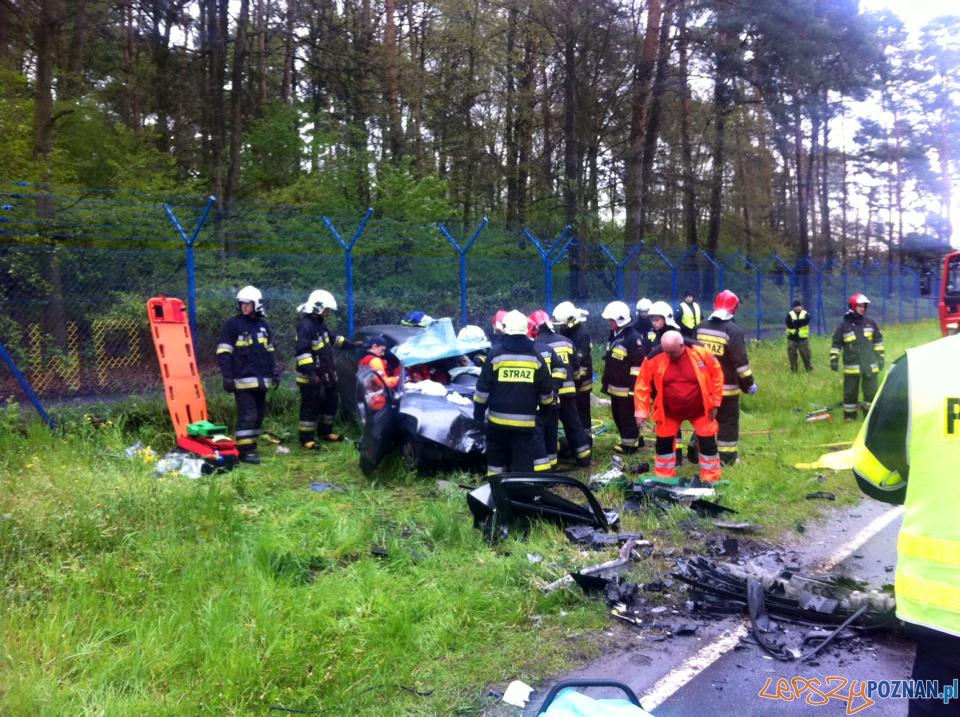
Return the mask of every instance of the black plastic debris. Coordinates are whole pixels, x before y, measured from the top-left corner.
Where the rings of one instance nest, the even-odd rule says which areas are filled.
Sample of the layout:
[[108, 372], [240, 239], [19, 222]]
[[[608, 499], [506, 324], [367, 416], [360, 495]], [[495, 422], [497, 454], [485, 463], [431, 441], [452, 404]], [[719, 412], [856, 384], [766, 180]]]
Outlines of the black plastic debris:
[[517, 526], [524, 527], [533, 519], [539, 518], [553, 521], [562, 525], [587, 525], [603, 531], [608, 530], [619, 522], [619, 515], [613, 511], [605, 511], [590, 490], [578, 480], [558, 474], [510, 473], [490, 477], [488, 482], [471, 491], [467, 496], [467, 502], [474, 519], [474, 526], [483, 530], [501, 534], [506, 526]]
[[722, 546], [724, 554], [729, 557], [736, 557], [739, 553], [739, 541], [735, 538], [724, 538], [722, 541]]
[[808, 500], [820, 500], [835, 501], [837, 496], [834, 493], [825, 491], [817, 491], [808, 494], [804, 497]]
[[389, 555], [388, 551], [385, 547], [381, 546], [376, 546], [371, 549], [371, 555], [375, 557], [381, 558], [385, 558]]
[[699, 627], [699, 625], [695, 623], [677, 623], [670, 626], [670, 633], [675, 636], [679, 636], [692, 635], [696, 633]]
[[631, 532], [613, 534], [604, 532], [587, 525], [570, 526], [563, 531], [571, 542], [586, 546], [592, 549], [598, 550], [621, 545], [631, 539], [642, 540], [643, 534]]
[[713, 525], [720, 528], [740, 532], [754, 532], [755, 528], [751, 523], [747, 522], [717, 521], [713, 521]]
[[633, 484], [629, 489], [627, 495], [628, 502], [631, 506], [645, 502], [665, 511], [676, 505], [682, 505], [697, 513], [700, 517], [720, 517], [730, 514], [736, 514], [735, 510], [706, 498], [714, 495], [713, 489], [708, 487], [680, 484], [675, 485], [651, 479], [647, 479]]
[[837, 610], [840, 602], [836, 599], [814, 594], [808, 591], [804, 591], [800, 596], [798, 602], [799, 606], [805, 610], [810, 610], [818, 613], [827, 615], [832, 614]]
[[[575, 584], [575, 574], [583, 576], [589, 575], [604, 578], [609, 578], [616, 575], [621, 571], [632, 561], [640, 557], [636, 548], [641, 541], [630, 539], [622, 546], [618, 558], [582, 568], [574, 574], [568, 574], [544, 587], [544, 592], [549, 593], [559, 588]], [[649, 545], [648, 541], [642, 541], [644, 545]]]

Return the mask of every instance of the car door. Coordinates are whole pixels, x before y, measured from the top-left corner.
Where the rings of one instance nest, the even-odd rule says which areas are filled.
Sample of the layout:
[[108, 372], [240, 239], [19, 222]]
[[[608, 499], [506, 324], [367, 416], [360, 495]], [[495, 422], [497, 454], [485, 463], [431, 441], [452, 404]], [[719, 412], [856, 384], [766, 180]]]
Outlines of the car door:
[[358, 371], [356, 383], [356, 403], [358, 415], [363, 429], [359, 446], [360, 458], [360, 466], [364, 473], [368, 473], [377, 467], [385, 455], [395, 442], [398, 422], [398, 399], [395, 393], [374, 370], [362, 366]]

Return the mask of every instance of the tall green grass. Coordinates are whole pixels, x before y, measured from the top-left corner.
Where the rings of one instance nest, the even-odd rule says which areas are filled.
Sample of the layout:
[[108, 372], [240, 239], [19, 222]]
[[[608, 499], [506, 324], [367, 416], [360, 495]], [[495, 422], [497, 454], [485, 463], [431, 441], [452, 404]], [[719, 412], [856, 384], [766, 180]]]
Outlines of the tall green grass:
[[[579, 638], [607, 621], [602, 605], [570, 590], [544, 597], [538, 587], [575, 567], [608, 558], [571, 547], [556, 528], [545, 525], [490, 547], [472, 527], [462, 490], [417, 477], [393, 463], [373, 482], [360, 475], [350, 443], [311, 453], [276, 454], [264, 443], [264, 464], [194, 481], [179, 477], [155, 478], [153, 465], [123, 457], [123, 448], [138, 439], [162, 452], [172, 447], [164, 413], [158, 402], [142, 399], [110, 409], [114, 425], [96, 429], [67, 414], [65, 430], [55, 435], [9, 408], [0, 418], [0, 715], [168, 715], [264, 713], [272, 705], [342, 714], [448, 714], [480, 708], [484, 686], [518, 677], [531, 681], [562, 668], [571, 658], [589, 655], [589, 642]], [[826, 340], [814, 339], [815, 374], [789, 374], [783, 342], [752, 345], [751, 358], [761, 392], [743, 398], [743, 463], [726, 471], [722, 500], [772, 536], [783, 536], [823, 507], [802, 497], [812, 490], [831, 490], [846, 504], [859, 499], [848, 473], [825, 477], [792, 468], [793, 462], [814, 460], [828, 443], [853, 439], [857, 426], [835, 421], [806, 424], [806, 412], [840, 401], [840, 376], [829, 371]], [[625, 516], [624, 529], [644, 529], [660, 548], [685, 543], [685, 514]], [[887, 328], [889, 356], [937, 336], [934, 323]], [[267, 427], [293, 434], [295, 397], [282, 391], [275, 395]], [[612, 429], [598, 439], [597, 466], [605, 469], [614, 438]], [[640, 578], [668, 566], [655, 558], [637, 567]], [[328, 481], [344, 490], [317, 493], [308, 490], [313, 481]], [[229, 401], [216, 397], [211, 400], [214, 415], [229, 415]], [[600, 492], [606, 506], [620, 502], [614, 489]], [[474, 482], [477, 477], [455, 473], [451, 482]], [[372, 555], [374, 546], [386, 548], [386, 557]]]

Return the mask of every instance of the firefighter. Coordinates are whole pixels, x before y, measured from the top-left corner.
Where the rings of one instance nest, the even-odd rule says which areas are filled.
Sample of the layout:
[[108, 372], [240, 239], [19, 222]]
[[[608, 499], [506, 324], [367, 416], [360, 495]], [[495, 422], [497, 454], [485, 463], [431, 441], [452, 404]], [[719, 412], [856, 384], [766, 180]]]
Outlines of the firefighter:
[[339, 442], [344, 438], [333, 431], [333, 422], [338, 404], [338, 397], [333, 348], [342, 348], [346, 342], [344, 337], [330, 332], [325, 323], [325, 318], [333, 311], [337, 310], [336, 300], [330, 292], [323, 290], [315, 290], [308, 295], [307, 302], [297, 307], [299, 315], [297, 326], [296, 355], [296, 379], [301, 395], [298, 430], [299, 443], [306, 449], [317, 448], [315, 433], [322, 440], [328, 442]]
[[386, 338], [378, 335], [369, 337], [364, 344], [366, 352], [357, 363], [359, 367], [369, 367], [382, 379], [385, 385], [394, 389], [399, 383], [399, 376], [395, 369], [391, 369], [386, 358], [387, 348]]
[[639, 300], [636, 305], [636, 315], [633, 324], [634, 329], [642, 338], [647, 337], [648, 339], [653, 331], [652, 322], [649, 316], [649, 312], [654, 303], [649, 299], [645, 297]]
[[[581, 424], [577, 407], [575, 378], [578, 368], [576, 351], [572, 341], [568, 338], [556, 332], [548, 314], [542, 310], [536, 310], [529, 317], [537, 333], [537, 340], [551, 349], [557, 363], [551, 366], [551, 375], [559, 381], [558, 396], [558, 417], [563, 426], [567, 444], [578, 465], [582, 467], [589, 466], [591, 461], [591, 443], [586, 431]], [[556, 424], [553, 426], [553, 441], [549, 451], [556, 465]]]
[[532, 471], [534, 467], [535, 445], [534, 433], [538, 409], [549, 409], [554, 402], [554, 384], [547, 365], [535, 350], [532, 340], [527, 336], [528, 320], [520, 311], [509, 311], [503, 319], [503, 337], [498, 346], [492, 349], [481, 369], [474, 396], [474, 418], [478, 421], [486, 420], [486, 441], [487, 475], [495, 475], [508, 471]]
[[[723, 370], [722, 401], [717, 415], [718, 429], [717, 443], [721, 461], [725, 466], [737, 463], [740, 413], [740, 391], [752, 394], [757, 392], [758, 386], [753, 377], [748, 358], [743, 330], [735, 322], [734, 317], [739, 305], [739, 298], [731, 290], [724, 290], [717, 295], [714, 302], [714, 312], [697, 329], [696, 339], [716, 356]], [[688, 453], [690, 460], [694, 457]]]
[[613, 448], [617, 453], [634, 454], [643, 443], [634, 417], [633, 400], [634, 385], [644, 358], [644, 348], [640, 337], [632, 327], [629, 307], [623, 301], [615, 301], [608, 304], [601, 316], [608, 320], [612, 334], [605, 353], [601, 392], [610, 396], [612, 415], [620, 436], [620, 443]]
[[691, 338], [695, 336], [697, 327], [701, 322], [702, 317], [700, 305], [695, 301], [694, 293], [688, 290], [683, 293], [683, 301], [679, 304], [675, 313], [678, 318], [681, 333], [684, 337]]
[[[651, 306], [648, 314], [651, 324], [651, 331], [645, 336], [641, 336], [644, 346], [645, 355], [649, 355], [660, 346], [662, 337], [667, 331], [680, 329], [674, 319], [673, 310], [666, 301], [655, 301]], [[682, 465], [683, 461], [684, 441], [683, 443], [682, 428], [677, 430], [675, 449], [677, 466]], [[695, 436], [691, 441], [690, 452], [693, 460], [695, 451]]]
[[245, 286], [236, 295], [238, 313], [224, 324], [216, 354], [223, 381], [224, 390], [234, 394], [237, 408], [236, 431], [235, 435], [240, 462], [256, 465], [260, 463], [257, 445], [266, 408], [266, 392], [269, 387], [278, 385], [281, 371], [275, 357], [272, 332], [264, 317], [262, 293], [253, 286]]
[[584, 323], [590, 312], [577, 308], [571, 301], [563, 301], [553, 309], [553, 319], [561, 334], [571, 340], [575, 347], [577, 368], [575, 378], [577, 407], [581, 423], [588, 436], [592, 438], [591, 399], [594, 373], [591, 340]]
[[878, 374], [884, 365], [884, 349], [882, 333], [877, 322], [865, 315], [870, 302], [865, 295], [858, 293], [848, 298], [848, 310], [834, 332], [830, 354], [831, 370], [838, 371], [842, 353], [843, 375], [843, 402], [844, 420], [849, 421], [856, 420], [858, 411], [858, 389], [862, 386], [863, 403], [859, 405], [866, 414], [878, 388]]
[[558, 462], [559, 393], [559, 391], [566, 376], [565, 368], [551, 346], [540, 338], [536, 311], [528, 317], [527, 335], [534, 341], [534, 349], [546, 364], [553, 380], [554, 401], [550, 408], [538, 411], [535, 434], [536, 438], [536, 452], [534, 460], [534, 471], [551, 470]]
[[638, 430], [642, 430], [650, 417], [654, 421], [656, 438], [655, 475], [662, 478], [672, 478], [676, 476], [675, 438], [682, 422], [686, 420], [692, 422], [700, 448], [699, 466], [700, 481], [710, 483], [719, 480], [722, 471], [716, 443], [717, 423], [716, 418], [722, 398], [723, 372], [715, 356], [706, 347], [686, 343], [678, 331], [670, 330], [663, 335], [660, 349], [643, 362], [634, 393], [634, 409]]
[[799, 300], [794, 300], [791, 311], [787, 313], [785, 319], [787, 342], [787, 350], [791, 373], [798, 373], [798, 354], [802, 358], [805, 369], [808, 373], [813, 371], [809, 341], [810, 330], [809, 326], [811, 318], [809, 313], [803, 307], [803, 302]]
[[[915, 680], [939, 680], [940, 686], [953, 683], [960, 671], [960, 522], [956, 518], [956, 508], [960, 503], [960, 483], [956, 478], [956, 467], [960, 461], [960, 372], [955, 368], [960, 351], [960, 336], [951, 336], [910, 349], [891, 368], [853, 445], [853, 470], [861, 491], [876, 499], [905, 507], [898, 538], [895, 580], [896, 616], [905, 622], [918, 643], [911, 678]], [[928, 694], [925, 700], [913, 699], [909, 705], [909, 715], [957, 715], [957, 705]]]

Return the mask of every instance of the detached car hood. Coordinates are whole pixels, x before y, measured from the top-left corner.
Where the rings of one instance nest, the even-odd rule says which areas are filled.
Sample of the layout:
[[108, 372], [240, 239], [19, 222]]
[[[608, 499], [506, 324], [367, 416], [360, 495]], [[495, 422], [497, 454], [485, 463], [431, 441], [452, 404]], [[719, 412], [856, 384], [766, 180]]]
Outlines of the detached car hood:
[[416, 422], [416, 434], [461, 453], [469, 453], [485, 450], [485, 441], [483, 425], [473, 419], [472, 401], [470, 405], [459, 405], [450, 401], [445, 397], [427, 395], [416, 392], [406, 392], [400, 397], [398, 413]]

